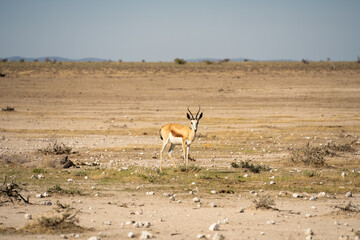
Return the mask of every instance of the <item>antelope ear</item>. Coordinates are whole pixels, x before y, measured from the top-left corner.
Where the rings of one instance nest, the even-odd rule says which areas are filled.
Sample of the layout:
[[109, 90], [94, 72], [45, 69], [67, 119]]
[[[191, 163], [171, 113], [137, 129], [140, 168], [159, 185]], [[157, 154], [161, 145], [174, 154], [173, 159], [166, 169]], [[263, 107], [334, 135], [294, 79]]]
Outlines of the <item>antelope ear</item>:
[[198, 121], [202, 118], [203, 114], [203, 112], [201, 112], [200, 117], [199, 115]]
[[190, 121], [191, 119], [191, 118], [189, 114], [190, 113], [187, 113], [187, 117]]

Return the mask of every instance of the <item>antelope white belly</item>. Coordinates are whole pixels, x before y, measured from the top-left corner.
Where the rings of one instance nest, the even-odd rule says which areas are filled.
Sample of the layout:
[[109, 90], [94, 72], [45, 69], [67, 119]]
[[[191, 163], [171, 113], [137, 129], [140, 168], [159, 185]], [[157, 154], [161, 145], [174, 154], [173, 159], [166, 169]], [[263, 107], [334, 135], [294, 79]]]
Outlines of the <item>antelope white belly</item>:
[[180, 137], [175, 137], [170, 133], [169, 135], [170, 141], [172, 144], [177, 145], [182, 145], [182, 138]]

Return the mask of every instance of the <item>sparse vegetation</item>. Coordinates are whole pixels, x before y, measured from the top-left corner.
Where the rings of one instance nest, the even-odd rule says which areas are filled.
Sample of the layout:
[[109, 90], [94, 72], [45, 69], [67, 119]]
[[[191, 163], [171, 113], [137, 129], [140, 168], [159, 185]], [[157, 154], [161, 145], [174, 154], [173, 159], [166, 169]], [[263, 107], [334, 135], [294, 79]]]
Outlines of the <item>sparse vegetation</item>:
[[186, 64], [186, 61], [183, 59], [177, 58], [173, 61], [176, 63], [181, 65]]
[[16, 110], [14, 109], [16, 108], [7, 106], [6, 108], [2, 108], [2, 111], [6, 111], [10, 112]]
[[265, 165], [259, 164], [253, 164], [249, 162], [251, 161], [241, 161], [238, 163], [234, 161], [234, 162], [231, 163], [231, 166], [234, 168], [240, 168], [240, 167], [244, 169], [248, 170], [253, 173], [260, 173], [262, 171], [270, 171], [271, 169], [271, 168]]
[[56, 140], [52, 140], [48, 145], [47, 147], [40, 149], [38, 149], [38, 151], [47, 155], [54, 155], [71, 154], [72, 152], [72, 148], [68, 146], [67, 146], [63, 143]]
[[275, 201], [269, 195], [266, 195], [262, 196], [253, 200], [254, 205], [255, 203], [255, 208], [258, 209], [274, 209], [273, 206], [275, 205]]
[[292, 151], [290, 159], [293, 163], [302, 163], [302, 164], [315, 166], [317, 167], [324, 166], [326, 163], [325, 158], [324, 160], [325, 152], [319, 147], [311, 147], [308, 143], [304, 148], [300, 149], [296, 149]]
[[8, 177], [4, 176], [4, 181], [2, 185], [0, 187], [0, 206], [4, 203], [9, 202], [9, 201], [14, 204], [15, 203], [23, 202], [27, 204], [30, 204], [28, 196], [26, 199], [19, 193], [23, 190], [15, 181], [10, 182], [12, 183], [7, 183], [7, 178]]
[[60, 194], [77, 195], [82, 195], [81, 190], [74, 188], [69, 189], [65, 189], [61, 187], [57, 184], [55, 185], [54, 186], [47, 189], [47, 192], [55, 194]]
[[348, 212], [360, 213], [360, 207], [356, 204], [352, 204], [350, 201], [347, 205], [343, 206], [336, 206], [334, 207], [343, 211]]

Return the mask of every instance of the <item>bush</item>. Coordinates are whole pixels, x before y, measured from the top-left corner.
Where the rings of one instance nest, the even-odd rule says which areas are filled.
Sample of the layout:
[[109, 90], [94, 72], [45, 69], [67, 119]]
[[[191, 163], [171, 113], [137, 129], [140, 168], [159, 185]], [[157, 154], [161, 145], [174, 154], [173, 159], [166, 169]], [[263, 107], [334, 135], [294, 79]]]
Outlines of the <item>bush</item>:
[[261, 208], [266, 209], [273, 209], [273, 207], [272, 207], [275, 203], [275, 201], [268, 195], [264, 195], [266, 196], [263, 196], [254, 200], [253, 201], [254, 205], [255, 203], [255, 208], [257, 209]]
[[270, 167], [269, 167], [265, 165], [259, 164], [255, 165], [251, 163], [249, 162], [251, 161], [240, 161], [240, 163], [232, 162], [231, 165], [234, 168], [240, 168], [240, 167], [248, 170], [253, 173], [260, 173], [262, 171], [270, 171]]
[[46, 148], [40, 149], [38, 149], [38, 151], [47, 155], [51, 154], [55, 155], [68, 154], [72, 153], [72, 148], [67, 146], [63, 143], [60, 143], [56, 140], [55, 140], [50, 143], [49, 144]]
[[183, 59], [177, 58], [174, 60], [175, 63], [180, 64], [184, 64], [187, 62]]

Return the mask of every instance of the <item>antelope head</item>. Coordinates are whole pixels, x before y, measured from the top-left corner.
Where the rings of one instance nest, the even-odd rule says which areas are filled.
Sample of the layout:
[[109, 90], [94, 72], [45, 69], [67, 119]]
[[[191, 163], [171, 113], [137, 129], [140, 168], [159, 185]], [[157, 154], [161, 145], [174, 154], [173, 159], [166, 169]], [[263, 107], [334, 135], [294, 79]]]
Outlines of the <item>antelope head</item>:
[[[203, 112], [201, 112], [201, 113], [200, 112], [200, 110], [201, 110], [200, 105], [197, 113], [195, 117], [194, 117], [189, 108], [188, 106], [187, 111], [188, 109], [187, 117], [191, 122], [191, 129], [195, 131], [196, 133], [197, 129], [198, 123], [202, 117], [203, 116]], [[199, 114], [200, 113], [200, 114], [200, 116]]]

